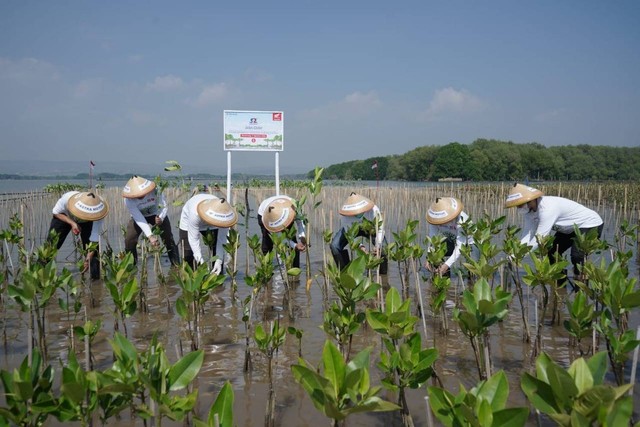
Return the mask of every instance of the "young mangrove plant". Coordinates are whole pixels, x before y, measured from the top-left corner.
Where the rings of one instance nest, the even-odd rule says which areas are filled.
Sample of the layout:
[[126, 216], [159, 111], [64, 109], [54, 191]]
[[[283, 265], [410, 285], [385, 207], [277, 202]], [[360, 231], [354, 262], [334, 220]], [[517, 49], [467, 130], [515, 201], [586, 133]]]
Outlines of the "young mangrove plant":
[[[563, 324], [565, 329], [571, 335], [570, 344], [576, 346], [581, 356], [584, 356], [587, 352], [582, 347], [582, 340], [591, 335], [594, 327], [594, 323], [597, 317], [594, 303], [590, 301], [585, 292], [577, 292], [573, 300], [568, 306], [568, 312], [569, 318], [565, 320]], [[595, 348], [592, 348], [592, 355], [595, 351]]]
[[440, 323], [440, 333], [446, 335], [448, 330], [447, 315], [445, 307], [445, 303], [449, 289], [451, 285], [451, 279], [447, 275], [433, 274], [443, 262], [447, 248], [445, 236], [438, 235], [432, 237], [426, 236], [425, 243], [427, 248], [426, 255], [426, 267], [432, 274], [426, 279], [431, 289], [430, 309], [435, 317], [439, 315]]
[[138, 305], [139, 288], [136, 276], [137, 273], [133, 258], [133, 254], [127, 253], [121, 258], [113, 256], [109, 257], [105, 257], [105, 276], [104, 281], [114, 303], [114, 331], [119, 331], [120, 321], [123, 327], [125, 336], [128, 336], [126, 323], [126, 319], [136, 312]]
[[597, 300], [601, 308], [596, 327], [598, 331], [606, 340], [607, 351], [614, 375], [618, 385], [624, 384], [624, 367], [629, 357], [629, 353], [640, 343], [636, 338], [635, 332], [629, 329], [629, 316], [632, 310], [640, 306], [640, 291], [636, 289], [637, 279], [625, 275], [619, 261], [615, 260], [606, 266], [603, 259], [599, 268], [591, 263], [585, 263], [584, 270], [590, 279], [590, 287], [594, 289], [593, 295]]
[[[314, 211], [323, 203], [318, 198], [322, 191], [323, 185], [322, 175], [325, 168], [316, 167], [314, 170], [314, 176], [312, 180], [306, 183], [306, 187], [308, 190], [311, 197], [312, 211]], [[302, 207], [295, 204], [296, 212], [302, 212], [302, 218], [304, 222], [306, 230], [306, 240], [307, 248], [311, 248], [311, 244], [313, 224], [309, 221], [309, 217], [305, 215], [303, 209], [297, 210]], [[310, 251], [306, 250], [306, 271], [307, 285], [306, 284], [307, 291], [310, 287], [310, 282], [312, 279], [311, 268]], [[304, 205], [304, 201], [300, 201], [299, 205]]]
[[230, 382], [226, 381], [217, 396], [210, 410], [206, 421], [201, 420], [196, 417], [194, 420], [195, 427], [234, 427], [234, 421], [233, 413], [234, 393]]
[[53, 394], [54, 372], [50, 364], [43, 368], [43, 358], [38, 350], [34, 348], [33, 353], [28, 354], [23, 360], [19, 367], [11, 372], [0, 370], [0, 378], [3, 387], [6, 407], [0, 407], [0, 422], [3, 418], [6, 424], [11, 423], [17, 426], [42, 426], [49, 416], [56, 408], [57, 402]]
[[328, 335], [336, 340], [344, 359], [349, 360], [353, 336], [363, 323], [366, 317], [365, 313], [357, 308], [359, 302], [375, 298], [380, 285], [371, 281], [365, 273], [365, 257], [358, 257], [352, 261], [340, 272], [334, 264], [328, 267], [334, 292], [340, 300], [332, 304], [329, 310], [324, 313], [323, 329]]
[[307, 392], [316, 408], [333, 421], [333, 427], [339, 427], [349, 415], [362, 412], [369, 412], [394, 411], [400, 407], [377, 396], [381, 389], [380, 385], [371, 387], [369, 371], [371, 347], [363, 350], [347, 363], [338, 348], [328, 339], [324, 346], [320, 363], [323, 369], [316, 369], [313, 365], [301, 358], [299, 360], [299, 364], [293, 364], [291, 368], [294, 378]]
[[529, 343], [531, 339], [528, 320], [529, 314], [528, 305], [524, 299], [522, 281], [520, 275], [520, 267], [525, 256], [529, 253], [530, 249], [527, 245], [521, 242], [518, 236], [520, 229], [514, 226], [509, 226], [506, 231], [503, 250], [507, 256], [507, 260], [506, 264], [507, 270], [515, 285], [520, 305], [523, 325], [523, 342]]
[[[251, 289], [250, 295], [243, 301], [243, 315], [242, 319], [245, 327], [245, 351], [244, 372], [249, 372], [251, 368], [250, 338], [252, 335], [253, 308], [257, 297], [260, 291], [266, 289], [274, 274], [274, 264], [273, 266], [274, 254], [272, 250], [263, 255], [259, 248], [255, 248], [254, 254], [259, 263], [256, 264], [256, 274], [245, 276], [245, 282]], [[265, 307], [263, 311], [263, 318], [266, 318], [266, 292], [264, 292], [265, 296]]]
[[283, 296], [283, 308], [287, 310], [288, 315], [291, 320], [295, 319], [295, 290], [292, 282], [299, 279], [301, 271], [299, 267], [293, 267], [294, 258], [296, 254], [294, 249], [288, 246], [296, 230], [292, 228], [279, 233], [271, 233], [270, 237], [273, 241], [273, 249], [285, 287], [285, 292]]
[[428, 388], [430, 408], [442, 424], [447, 427], [468, 426], [488, 426], [495, 427], [502, 426], [517, 427], [526, 425], [530, 409], [523, 407], [506, 408], [509, 392], [509, 384], [504, 371], [498, 371], [488, 379], [479, 382], [477, 386], [468, 391], [461, 385], [459, 395], [454, 395], [442, 388], [432, 386]]
[[508, 312], [508, 305], [513, 295], [503, 290], [499, 286], [495, 288], [495, 297], [492, 293], [489, 283], [484, 278], [476, 282], [472, 292], [465, 289], [462, 302], [465, 309], [461, 310], [455, 307], [453, 316], [464, 334], [468, 338], [473, 349], [480, 381], [491, 377], [491, 362], [489, 344], [489, 328], [497, 322], [505, 318]]
[[418, 318], [411, 315], [411, 300], [407, 299], [403, 302], [398, 291], [392, 287], [386, 293], [384, 310], [366, 310], [367, 323], [381, 336], [386, 351], [381, 352], [378, 366], [385, 375], [382, 381], [384, 387], [398, 393], [398, 404], [401, 409], [403, 425], [409, 427], [414, 425], [406, 400], [405, 391], [407, 387], [414, 389], [421, 387], [429, 378], [436, 376], [433, 366], [438, 357], [437, 349], [423, 349], [420, 334], [414, 330]]
[[176, 392], [189, 388], [190, 383], [197, 377], [204, 360], [204, 350], [199, 350], [188, 353], [174, 364], [169, 362], [164, 348], [155, 334], [147, 349], [139, 355], [139, 377], [149, 394], [150, 404], [147, 410], [141, 407], [139, 415], [143, 417], [151, 417], [154, 425], [161, 426], [162, 418], [166, 417], [174, 421], [182, 421], [193, 409], [197, 401], [198, 390], [190, 392], [183, 396]]
[[237, 267], [238, 251], [240, 244], [239, 234], [235, 228], [228, 229], [227, 243], [223, 244], [223, 248], [228, 256], [227, 273], [231, 279], [231, 287], [232, 299], [235, 301], [237, 293], [237, 282], [236, 278], [238, 272]]
[[556, 296], [556, 302], [560, 297], [558, 291], [559, 286], [564, 286], [566, 276], [565, 269], [568, 263], [565, 259], [558, 260], [554, 263], [551, 263], [548, 253], [548, 249], [552, 242], [553, 236], [547, 236], [539, 240], [539, 246], [532, 254], [531, 259], [533, 265], [525, 264], [524, 267], [526, 273], [523, 277], [523, 282], [527, 285], [531, 287], [534, 292], [539, 289], [542, 294], [541, 299], [538, 304], [541, 308], [537, 313], [536, 337], [533, 345], [532, 356], [532, 362], [542, 350], [542, 337], [544, 322], [549, 301], [549, 287], [553, 291]]
[[546, 353], [542, 353], [536, 360], [536, 376], [524, 372], [521, 381], [521, 387], [531, 404], [539, 411], [548, 416], [560, 426], [584, 426], [597, 425], [605, 427], [624, 426], [630, 425], [632, 419], [633, 407], [632, 397], [626, 395], [632, 386], [628, 384], [615, 387], [605, 384], [605, 376], [607, 369], [607, 356], [605, 352], [599, 352], [589, 359], [579, 358], [572, 363], [567, 371], [553, 361]]
[[200, 318], [204, 311], [204, 304], [210, 299], [211, 293], [214, 289], [223, 286], [226, 276], [222, 275], [209, 274], [208, 267], [206, 264], [200, 264], [194, 272], [187, 263], [183, 263], [181, 267], [175, 271], [174, 275], [176, 283], [180, 286], [182, 293], [176, 300], [175, 305], [176, 311], [186, 324], [188, 336], [191, 342], [191, 349], [195, 351], [200, 348]]
[[258, 348], [267, 358], [267, 374], [269, 385], [269, 389], [265, 415], [265, 427], [273, 427], [275, 424], [275, 408], [276, 394], [273, 381], [274, 373], [277, 374], [277, 361], [274, 368], [274, 354], [277, 355], [279, 349], [285, 341], [286, 333], [286, 328], [280, 327], [278, 319], [272, 321], [270, 330], [265, 331], [262, 324], [257, 324], [255, 332], [254, 339]]
[[405, 228], [397, 233], [393, 232], [394, 241], [388, 245], [388, 250], [389, 258], [397, 262], [402, 286], [402, 295], [404, 299], [409, 298], [411, 263], [416, 262], [413, 258], [415, 245], [417, 236], [416, 229], [419, 221], [415, 220], [409, 220]]

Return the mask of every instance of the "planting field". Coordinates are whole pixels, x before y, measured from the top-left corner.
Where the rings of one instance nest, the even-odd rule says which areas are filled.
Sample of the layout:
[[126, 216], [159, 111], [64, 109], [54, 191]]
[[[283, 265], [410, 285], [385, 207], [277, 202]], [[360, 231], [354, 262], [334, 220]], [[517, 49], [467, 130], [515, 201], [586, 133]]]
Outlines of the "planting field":
[[[345, 409], [358, 407], [355, 398], [339, 412], [349, 426], [440, 425], [444, 422], [428, 410], [427, 394], [434, 409], [441, 408], [442, 389], [456, 396], [463, 387], [468, 391], [490, 376], [505, 391], [506, 408], [527, 408], [524, 424], [556, 425], [544, 411], [537, 412], [522, 386], [525, 375], [536, 378], [535, 362], [543, 352], [566, 372], [573, 361], [604, 350], [607, 371], [602, 384], [612, 389], [632, 382], [634, 339], [640, 320], [638, 313], [638, 236], [640, 189], [639, 183], [539, 184], [545, 194], [567, 197], [597, 211], [604, 220], [603, 238], [608, 247], [592, 246], [585, 290], [554, 286], [553, 275], [541, 273], [545, 258], [531, 253], [512, 269], [505, 263], [509, 226], [522, 226], [515, 210], [502, 208], [510, 185], [453, 183], [423, 186], [381, 184], [379, 188], [357, 184], [317, 187], [315, 192], [303, 185], [281, 189], [281, 193], [299, 200], [306, 198], [304, 208], [310, 245], [307, 256], [302, 254], [300, 276], [288, 277], [276, 263], [269, 280], [257, 276], [269, 270], [249, 246], [260, 234], [256, 216], [257, 205], [275, 192], [268, 187], [233, 188], [232, 201], [243, 214], [235, 228], [238, 244], [224, 282], [196, 298], [185, 289], [196, 274], [180, 275], [165, 255], [148, 251], [148, 245], [140, 238], [138, 269], [131, 269], [119, 255], [124, 249], [123, 229], [129, 218], [118, 187], [96, 190], [110, 205], [101, 242], [103, 269], [103, 280], [92, 281], [79, 271], [72, 234], [56, 256], [55, 273], [46, 276], [38, 251], [46, 238], [53, 206], [60, 195], [40, 192], [23, 193], [0, 199], [2, 294], [0, 369], [12, 372], [34, 347], [54, 370], [52, 396], [66, 403], [48, 415], [48, 424], [102, 417], [107, 425], [143, 425], [142, 415], [156, 425], [194, 425], [196, 417], [206, 422], [210, 409], [226, 381], [233, 391], [233, 424], [240, 426], [270, 425], [295, 426], [329, 425], [337, 414], [318, 411], [318, 394], [311, 398], [299, 380], [311, 381], [311, 373], [291, 366], [300, 365], [299, 354], [309, 363], [309, 372], [336, 373], [336, 356], [357, 362], [357, 353], [368, 348], [370, 384], [361, 381], [361, 389], [399, 381], [401, 369], [409, 369], [414, 377], [404, 385], [405, 417], [400, 410], [374, 412], [365, 409], [391, 409], [384, 401], [399, 404], [399, 390], [383, 389], [360, 411]], [[427, 229], [425, 214], [430, 203], [443, 195], [461, 199], [465, 213], [487, 233], [483, 270], [470, 282], [464, 278], [467, 269], [457, 262], [450, 283], [437, 287], [424, 267]], [[120, 360], [129, 342], [145, 357], [164, 352], [170, 365], [181, 359], [201, 366], [187, 388], [180, 387], [173, 370], [173, 392], [140, 379], [138, 392], [128, 399], [123, 385], [113, 400], [96, 398], [92, 408], [88, 392], [80, 392], [76, 408], [64, 394], [63, 366], [76, 366], [76, 379], [89, 365], [93, 371], [107, 373]], [[375, 260], [373, 255], [352, 253], [353, 267], [342, 277], [326, 267], [332, 258], [326, 238], [339, 227], [338, 209], [353, 190], [372, 199], [383, 212], [390, 259], [388, 276], [363, 267]], [[403, 321], [404, 332], [394, 338], [382, 332], [386, 312], [403, 310], [396, 298], [411, 300]], [[169, 214], [177, 241], [181, 204], [193, 193], [176, 185], [164, 191], [171, 205]], [[463, 295], [486, 286], [491, 308], [471, 310]], [[633, 400], [624, 400], [622, 389], [608, 412], [623, 414], [631, 407], [638, 411], [636, 388], [631, 388]], [[391, 362], [394, 347], [400, 360], [425, 360], [423, 366], [397, 367], [388, 376], [383, 365]], [[401, 343], [420, 336], [419, 349], [436, 349], [438, 353], [415, 353]], [[192, 412], [189, 399], [175, 400], [189, 390], [198, 392]], [[136, 283], [135, 292], [129, 283], [114, 280], [119, 270]], [[474, 314], [476, 335], [462, 313]], [[38, 289], [47, 280], [57, 283], [54, 290]], [[23, 294], [27, 282], [37, 290], [33, 296]], [[364, 295], [345, 292], [345, 288], [359, 288]], [[523, 412], [501, 412], [517, 419]], [[621, 292], [610, 295], [614, 280]], [[2, 409], [10, 406], [8, 399], [0, 399]], [[506, 384], [500, 383], [499, 371], [503, 371]], [[65, 389], [82, 387], [82, 380]], [[134, 299], [123, 298], [128, 289]], [[190, 360], [188, 353], [202, 350]], [[338, 393], [345, 400], [346, 389]]]

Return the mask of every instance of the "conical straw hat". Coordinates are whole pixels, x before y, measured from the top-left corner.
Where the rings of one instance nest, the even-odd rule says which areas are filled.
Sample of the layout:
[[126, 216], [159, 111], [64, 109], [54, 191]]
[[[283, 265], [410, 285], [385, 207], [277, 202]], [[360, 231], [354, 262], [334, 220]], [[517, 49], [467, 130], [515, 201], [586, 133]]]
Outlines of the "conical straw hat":
[[361, 195], [352, 192], [351, 194], [344, 203], [341, 209], [339, 209], [339, 213], [346, 216], [354, 216], [360, 214], [369, 210], [373, 208], [374, 204], [371, 200]]
[[210, 225], [222, 228], [229, 228], [236, 224], [238, 220], [238, 216], [234, 208], [223, 198], [212, 198], [200, 202], [197, 207], [197, 212], [201, 219]]
[[543, 195], [543, 192], [535, 188], [515, 183], [507, 197], [505, 204], [505, 208], [515, 207], [523, 204], [540, 197]]
[[71, 196], [67, 203], [67, 210], [75, 217], [81, 220], [88, 221], [97, 221], [103, 219], [107, 214], [109, 210], [108, 204], [100, 197], [91, 192], [81, 192]]
[[436, 225], [444, 224], [456, 218], [461, 212], [463, 208], [463, 204], [458, 199], [451, 197], [445, 197], [441, 198], [436, 198], [436, 201], [429, 206], [426, 217], [428, 223]]
[[267, 207], [262, 217], [263, 226], [270, 232], [279, 232], [285, 229], [294, 221], [296, 213], [293, 207], [292, 201], [286, 198], [276, 198]]
[[156, 183], [140, 176], [134, 175], [127, 183], [123, 189], [122, 196], [126, 198], [138, 198], [143, 196], [149, 193], [156, 188]]

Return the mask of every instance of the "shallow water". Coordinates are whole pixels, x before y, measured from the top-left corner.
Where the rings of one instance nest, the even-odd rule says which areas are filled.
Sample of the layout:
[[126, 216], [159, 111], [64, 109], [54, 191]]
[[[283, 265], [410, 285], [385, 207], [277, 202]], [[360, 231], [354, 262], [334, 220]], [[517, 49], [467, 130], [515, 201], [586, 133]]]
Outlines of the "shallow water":
[[[202, 348], [206, 351], [204, 364], [194, 384], [199, 390], [197, 416], [204, 418], [224, 382], [228, 380], [232, 383], [235, 395], [234, 415], [237, 426], [263, 425], [268, 391], [266, 359], [256, 348], [252, 348], [252, 372], [244, 373], [245, 335], [241, 303], [251, 290], [243, 283], [247, 262], [244, 241], [238, 254], [238, 295], [233, 299], [229, 278], [222, 289], [215, 292], [206, 306], [202, 322]], [[323, 252], [329, 249], [319, 244], [321, 237], [316, 233], [310, 253], [314, 277], [310, 290], [306, 292], [304, 274], [294, 293], [295, 321], [289, 321], [283, 302], [285, 289], [281, 279], [275, 279], [267, 296], [259, 298], [254, 309], [254, 325], [264, 318], [269, 320], [279, 318], [283, 326], [293, 326], [304, 331], [302, 342], [303, 357], [314, 365], [318, 364], [326, 335], [320, 328], [323, 316], [322, 278]], [[145, 348], [153, 335], [158, 334], [172, 362], [177, 360], [179, 352], [189, 352], [189, 346], [181, 319], [172, 308], [181, 291], [169, 276], [165, 285], [159, 283], [150, 259], [147, 268], [150, 273], [149, 284], [146, 289], [148, 312], [137, 311], [126, 323], [129, 338], [140, 349]], [[456, 395], [460, 384], [469, 389], [478, 382], [478, 374], [471, 346], [454, 322], [449, 307], [448, 312], [448, 335], [439, 332], [439, 319], [427, 311], [427, 345], [438, 348], [437, 371], [447, 390]], [[504, 321], [491, 328], [491, 356], [494, 372], [504, 368], [510, 383], [509, 406], [525, 406], [527, 402], [519, 387], [521, 374], [530, 368], [530, 345], [522, 342], [521, 309], [515, 293], [509, 315]], [[288, 334], [285, 344], [275, 358], [276, 424], [302, 426], [329, 425], [329, 421], [315, 408], [304, 390], [294, 381], [289, 367], [298, 361], [298, 341]], [[101, 280], [88, 285], [84, 301], [90, 319], [102, 319], [103, 327], [93, 346], [97, 369], [105, 369], [112, 364], [111, 348], [107, 340], [114, 334], [113, 303]], [[18, 365], [26, 353], [26, 317], [9, 304], [3, 315], [2, 324], [7, 337], [1, 351], [0, 365], [5, 370]], [[68, 351], [69, 318], [53, 302], [48, 309], [47, 338], [52, 364], [58, 368], [58, 357], [63, 359]], [[566, 366], [576, 356], [570, 351], [568, 335], [562, 326], [552, 326], [548, 316], [542, 347], [558, 362]], [[364, 347], [372, 346], [372, 384], [379, 384], [380, 373], [374, 366], [380, 350], [380, 338], [365, 325], [355, 336], [352, 355]], [[348, 426], [387, 426], [401, 424], [398, 415], [365, 413], [351, 416], [347, 421]], [[407, 391], [408, 404], [416, 426], [427, 426], [425, 393], [423, 389]], [[45, 236], [50, 213], [32, 206], [24, 214], [33, 236]], [[109, 220], [106, 239], [115, 250], [121, 250], [123, 244], [118, 225], [126, 215]], [[58, 255], [57, 262], [76, 272], [75, 255], [70, 236]], [[390, 261], [389, 276], [383, 280], [400, 290], [401, 285], [398, 266]], [[140, 420], [130, 420], [126, 410], [120, 420], [111, 420], [110, 425], [143, 425]], [[403, 228], [406, 220], [387, 217], [388, 236], [397, 228]], [[535, 295], [528, 293], [530, 327], [533, 335]], [[260, 234], [255, 218], [249, 220], [248, 235]], [[168, 259], [162, 256], [162, 274], [166, 276], [170, 271]], [[612, 241], [613, 224], [611, 220], [603, 237]], [[177, 223], [179, 208], [173, 207], [169, 217]], [[633, 276], [638, 277], [637, 253], [631, 269]], [[451, 290], [449, 298], [456, 301], [460, 288]], [[630, 327], [635, 329], [639, 322], [635, 314]], [[410, 294], [415, 302], [415, 286], [412, 280]], [[426, 284], [421, 283], [423, 298], [427, 298]], [[43, 239], [33, 237], [31, 245], [37, 245]], [[393, 401], [394, 395], [383, 391], [383, 395]], [[50, 196], [41, 206], [52, 205]], [[260, 197], [261, 193], [252, 197], [252, 205]], [[304, 271], [305, 259], [303, 255], [301, 265]], [[244, 227], [237, 229], [244, 236]]]

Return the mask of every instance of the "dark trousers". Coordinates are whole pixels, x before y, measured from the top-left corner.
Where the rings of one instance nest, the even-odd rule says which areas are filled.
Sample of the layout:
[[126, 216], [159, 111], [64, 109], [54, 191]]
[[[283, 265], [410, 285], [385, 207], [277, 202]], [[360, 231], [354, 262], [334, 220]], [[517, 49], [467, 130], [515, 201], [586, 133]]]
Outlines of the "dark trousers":
[[[273, 250], [274, 244], [271, 238], [271, 234], [264, 226], [262, 220], [262, 216], [258, 214], [257, 218], [262, 234], [262, 243], [261, 245], [262, 253], [265, 254]], [[300, 252], [298, 249], [294, 249], [295, 253], [292, 267], [296, 268], [300, 268]], [[294, 226], [294, 222], [286, 229], [289, 230]], [[294, 235], [293, 241], [297, 243], [297, 239]]]
[[[348, 242], [344, 228], [341, 228], [333, 237], [330, 246], [331, 252], [334, 260], [339, 269], [342, 270], [350, 261], [349, 252], [347, 248]], [[387, 274], [388, 264], [388, 260], [385, 252], [383, 249], [381, 255], [383, 262], [380, 266], [380, 274]], [[357, 236], [367, 238], [371, 241], [371, 236], [363, 231], [360, 231]], [[384, 242], [383, 247], [384, 249]]]
[[[56, 231], [58, 238], [57, 249], [61, 248], [68, 235], [71, 230], [71, 226], [67, 223], [53, 216], [52, 218], [47, 239], [50, 243], [52, 239], [51, 231]], [[92, 233], [93, 223], [91, 220], [86, 222], [77, 222], [78, 226], [80, 229], [80, 237], [84, 250], [90, 244], [90, 237]], [[100, 279], [100, 273], [99, 250], [98, 250], [91, 259], [90, 266], [90, 275], [92, 279]]]
[[[184, 262], [188, 263], [193, 269], [197, 269], [197, 264], [195, 261], [192, 249], [189, 243], [188, 236], [188, 231], [180, 229], [179, 233], [180, 241], [184, 252], [183, 256], [184, 258]], [[210, 230], [200, 231], [200, 233], [204, 238], [205, 242], [213, 255], [216, 256], [216, 249], [218, 234], [218, 229], [214, 229]]]
[[[172, 265], [180, 265], [180, 260], [178, 250], [174, 240], [171, 228], [171, 224], [169, 218], [165, 218], [159, 226], [161, 231], [161, 237], [167, 250], [167, 253]], [[139, 237], [142, 231], [135, 221], [131, 218], [127, 226], [125, 240], [125, 251], [133, 254], [134, 262], [137, 263], [137, 250], [136, 248]], [[155, 226], [155, 221], [156, 215], [145, 217], [148, 224]]]
[[[550, 263], [555, 263], [557, 258], [559, 257], [570, 248], [571, 248], [570, 256], [575, 275], [579, 275], [581, 271], [581, 267], [584, 263], [584, 253], [576, 246], [575, 239], [576, 234], [573, 232], [567, 234], [556, 232], [553, 243], [554, 253], [550, 258]], [[597, 235], [600, 239], [603, 228], [603, 223], [600, 226], [591, 228], [581, 228], [579, 229], [582, 234], [587, 234], [591, 229], [597, 228]]]

